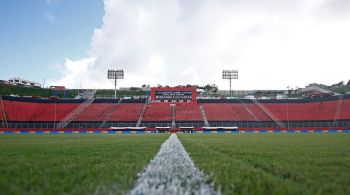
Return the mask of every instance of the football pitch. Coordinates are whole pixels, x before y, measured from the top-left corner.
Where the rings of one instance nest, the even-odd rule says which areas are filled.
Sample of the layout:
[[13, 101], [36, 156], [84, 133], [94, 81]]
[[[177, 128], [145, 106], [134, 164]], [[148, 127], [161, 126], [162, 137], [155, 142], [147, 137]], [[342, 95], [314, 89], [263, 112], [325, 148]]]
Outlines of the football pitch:
[[90, 134], [84, 135], [66, 135], [63, 134], [59, 135], [0, 135], [0, 194], [122, 194], [128, 191], [137, 179], [137, 173], [141, 171], [149, 162], [158, 151], [160, 146], [169, 136], [165, 134], [143, 135], [106, 135], [108, 134], [94, 135]]
[[[214, 184], [216, 190], [224, 194], [350, 194], [350, 135], [343, 133], [316, 133], [304, 134], [296, 133], [294, 134], [178, 134], [179, 139], [197, 166], [206, 173]], [[157, 153], [162, 143], [169, 138], [169, 134], [130, 134], [126, 135], [122, 134], [110, 135], [106, 134], [68, 135], [0, 135], [0, 194], [123, 194], [128, 192], [136, 182], [137, 176]]]
[[209, 174], [217, 189], [221, 189], [223, 194], [332, 194], [350, 194], [350, 134], [315, 133], [305, 134], [301, 133], [287, 134], [289, 133], [279, 134], [273, 133], [271, 134], [250, 134], [228, 135], [217, 134], [187, 135], [179, 135], [180, 140], [193, 160], [200, 169]]

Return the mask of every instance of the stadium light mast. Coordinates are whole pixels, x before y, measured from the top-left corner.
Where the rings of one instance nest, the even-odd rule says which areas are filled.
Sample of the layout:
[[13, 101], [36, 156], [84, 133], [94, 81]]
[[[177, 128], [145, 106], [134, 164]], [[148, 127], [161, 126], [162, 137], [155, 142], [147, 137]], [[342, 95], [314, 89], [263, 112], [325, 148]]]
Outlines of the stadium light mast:
[[117, 79], [124, 79], [124, 71], [122, 70], [108, 70], [107, 77], [109, 79], [114, 79], [115, 83], [115, 91], [114, 96], [116, 100], [116, 94], [117, 88], [116, 90], [117, 83]]
[[231, 83], [232, 85], [232, 79], [238, 79], [238, 70], [223, 70], [223, 71], [222, 75], [223, 79], [227, 79], [229, 80], [230, 88], [230, 96], [232, 96]]

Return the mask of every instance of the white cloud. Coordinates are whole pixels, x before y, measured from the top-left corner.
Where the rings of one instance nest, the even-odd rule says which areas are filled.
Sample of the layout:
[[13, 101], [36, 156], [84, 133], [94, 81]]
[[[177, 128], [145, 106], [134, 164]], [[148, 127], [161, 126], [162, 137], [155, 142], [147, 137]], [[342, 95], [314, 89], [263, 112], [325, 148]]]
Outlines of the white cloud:
[[64, 65], [61, 70], [61, 72], [65, 76], [57, 81], [50, 81], [56, 85], [73, 86], [77, 86], [84, 85], [81, 87], [88, 88], [92, 88], [89, 86], [84, 86], [85, 82], [98, 88], [98, 82], [97, 82], [93, 79], [94, 75], [94, 72], [92, 68], [94, 64], [95, 60], [94, 58], [85, 58], [83, 59], [73, 61], [75, 60], [66, 59]]
[[[120, 68], [125, 70], [125, 79], [121, 81], [120, 86], [140, 86], [144, 83], [154, 85], [159, 83], [165, 85], [217, 83], [221, 89], [228, 88], [228, 82], [221, 80], [221, 70], [226, 69], [238, 69], [240, 73], [240, 79], [233, 82], [233, 89], [284, 89], [288, 86], [303, 86], [311, 82], [316, 82], [328, 84], [350, 79], [350, 59], [348, 53], [350, 49], [350, 17], [349, 13], [350, 4], [343, 0], [288, 0], [284, 1], [274, 0], [209, 1], [171, 0], [167, 1], [157, 0], [131, 1], [123, 0], [105, 0], [105, 15], [103, 19], [103, 25], [95, 31], [91, 41], [91, 50], [89, 55], [86, 59], [74, 61], [66, 60], [64, 68], [65, 77], [56, 83], [64, 82], [67, 87], [78, 87], [81, 81], [84, 87], [95, 88], [112, 88], [112, 83], [106, 79], [107, 69]], [[76, 74], [77, 68], [80, 72]]]

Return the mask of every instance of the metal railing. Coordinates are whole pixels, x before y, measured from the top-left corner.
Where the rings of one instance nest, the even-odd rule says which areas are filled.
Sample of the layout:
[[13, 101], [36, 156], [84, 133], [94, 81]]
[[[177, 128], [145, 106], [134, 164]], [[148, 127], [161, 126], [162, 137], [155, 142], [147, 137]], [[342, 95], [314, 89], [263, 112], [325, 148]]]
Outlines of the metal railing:
[[[274, 128], [279, 129], [279, 128], [274, 121], [209, 121], [211, 127], [229, 127], [236, 126], [240, 128]], [[289, 121], [289, 129], [298, 128], [338, 128], [345, 127], [350, 128], [350, 119], [346, 120], [339, 120], [337, 127], [333, 127], [333, 120], [323, 121]], [[15, 122], [8, 122], [8, 128], [21, 129], [33, 128], [42, 129], [54, 129], [54, 122], [37, 123]], [[70, 122], [66, 128], [94, 128], [99, 129], [101, 122]], [[189, 121], [176, 121], [176, 128], [187, 126], [186, 127], [192, 126], [196, 128], [206, 127], [203, 121], [197, 121], [193, 122]], [[171, 121], [167, 122], [151, 122], [143, 121], [139, 126], [151, 128], [160, 127], [169, 127], [173, 124]], [[106, 122], [106, 126], [121, 127], [129, 127], [136, 126], [137, 121], [131, 122], [112, 122], [108, 121], [110, 122]], [[281, 121], [286, 127], [287, 121]]]
[[206, 114], [202, 105], [201, 103], [199, 107], [201, 114], [201, 115], [205, 125], [205, 127], [209, 127], [209, 123], [207, 119]]
[[119, 105], [122, 101], [124, 99], [119, 99], [118, 103], [113, 105], [111, 109], [106, 112], [103, 113], [102, 116], [106, 114], [106, 117], [103, 117], [104, 119], [100, 126], [100, 128], [105, 127], [107, 121], [109, 121], [113, 113], [116, 109], [118, 104]]
[[171, 127], [174, 128], [176, 127], [176, 121], [175, 123], [176, 119], [176, 104], [175, 104], [171, 106], [172, 108], [172, 123]]
[[149, 103], [149, 101], [145, 101], [144, 105], [141, 112], [140, 113], [136, 126], [136, 127], [140, 127], [140, 125], [142, 121], [148, 105]]
[[342, 107], [343, 101], [343, 97], [345, 96], [341, 95], [340, 95], [338, 100], [337, 103], [335, 115], [334, 120], [333, 127], [336, 127], [338, 124], [338, 120], [339, 122]]
[[7, 116], [5, 110], [3, 103], [2, 97], [0, 94], [0, 112], [2, 120], [2, 127], [4, 128], [8, 128]]
[[248, 113], [253, 117], [255, 121], [260, 121], [255, 114], [251, 111], [249, 107], [246, 106], [248, 105], [244, 104], [246, 103], [240, 102]]
[[88, 99], [81, 104], [75, 109], [61, 120], [57, 125], [56, 127], [59, 129], [62, 128], [64, 128], [71, 122], [83, 111], [95, 100], [92, 98], [90, 99]]
[[256, 99], [252, 99], [252, 100], [257, 106], [258, 107], [273, 121], [275, 122], [278, 127], [284, 128], [285, 125], [271, 112]]

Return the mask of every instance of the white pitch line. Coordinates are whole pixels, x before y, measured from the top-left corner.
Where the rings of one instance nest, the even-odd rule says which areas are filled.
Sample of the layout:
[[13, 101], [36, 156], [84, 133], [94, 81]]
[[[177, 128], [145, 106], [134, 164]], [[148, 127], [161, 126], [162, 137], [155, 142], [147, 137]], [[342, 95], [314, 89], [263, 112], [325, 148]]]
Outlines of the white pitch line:
[[128, 194], [132, 195], [147, 194], [185, 194], [218, 194], [213, 188], [213, 186], [207, 183], [207, 176], [197, 168], [192, 160], [175, 134], [172, 134], [162, 145], [158, 153], [140, 175], [139, 179], [133, 189]]

